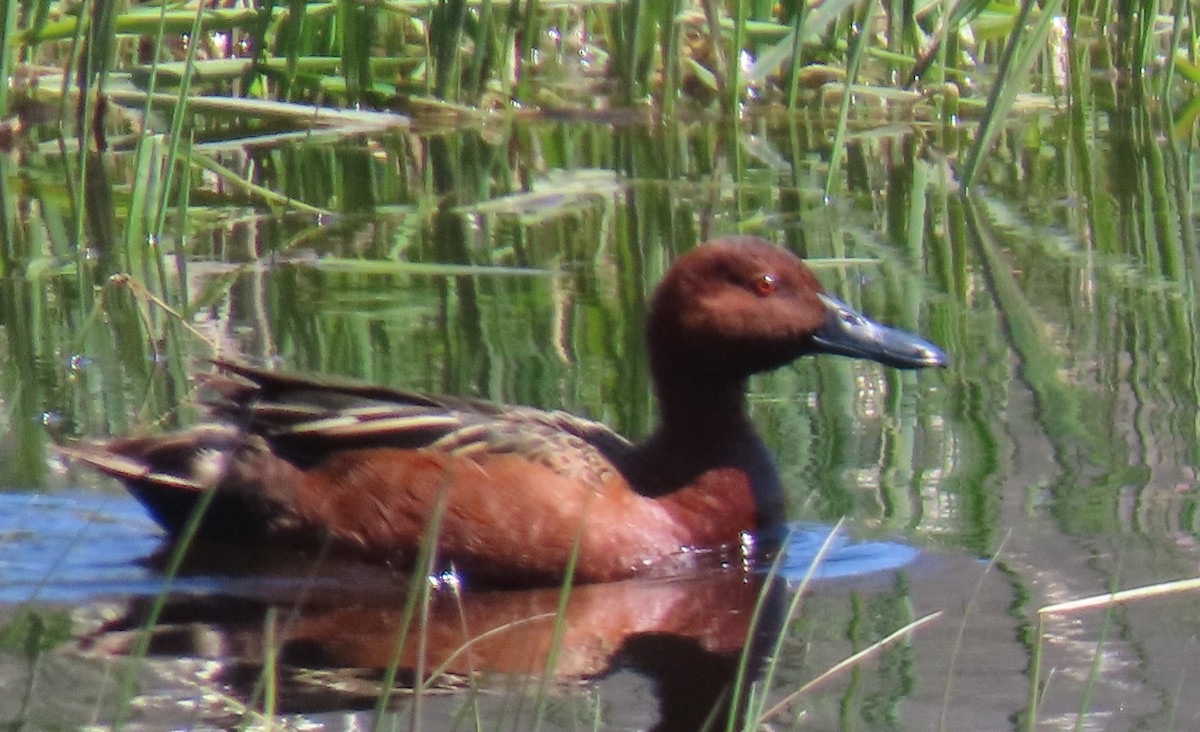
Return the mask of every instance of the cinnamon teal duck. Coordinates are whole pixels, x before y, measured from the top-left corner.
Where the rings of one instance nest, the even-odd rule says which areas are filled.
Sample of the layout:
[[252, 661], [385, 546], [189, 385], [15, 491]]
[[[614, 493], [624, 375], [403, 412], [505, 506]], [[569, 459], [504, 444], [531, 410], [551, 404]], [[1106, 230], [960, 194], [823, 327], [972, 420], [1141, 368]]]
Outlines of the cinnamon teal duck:
[[741, 550], [749, 537], [778, 528], [784, 520], [783, 496], [775, 464], [747, 415], [745, 392], [749, 375], [779, 368], [806, 354], [832, 354], [867, 359], [901, 369], [943, 366], [947, 358], [938, 348], [913, 335], [875, 323], [826, 293], [803, 260], [755, 237], [729, 236], [699, 246], [677, 260], [657, 287], [649, 309], [646, 344], [661, 421], [651, 437], [636, 444], [597, 422], [561, 412], [418, 394], [381, 387], [320, 381], [221, 361], [208, 383], [215, 421], [169, 435], [124, 438], [63, 448], [64, 453], [120, 480], [171, 536], [180, 533], [201, 496], [215, 490], [199, 528], [199, 537], [248, 545], [318, 547], [389, 562], [412, 562], [435, 514], [437, 564], [483, 584], [532, 585], [559, 582], [572, 565], [575, 582], [611, 581], [647, 573], [670, 574], [714, 554]]

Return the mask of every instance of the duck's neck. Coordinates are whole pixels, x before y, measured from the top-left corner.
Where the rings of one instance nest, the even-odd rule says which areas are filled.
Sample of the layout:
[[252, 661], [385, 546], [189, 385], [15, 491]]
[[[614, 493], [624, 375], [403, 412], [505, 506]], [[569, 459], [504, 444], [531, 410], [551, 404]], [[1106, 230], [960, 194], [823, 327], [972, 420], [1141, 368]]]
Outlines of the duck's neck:
[[633, 450], [623, 462], [622, 468], [631, 484], [643, 495], [663, 496], [695, 483], [698, 477], [709, 471], [725, 468], [740, 470], [749, 481], [760, 524], [777, 522], [782, 514], [782, 494], [773, 458], [754, 429], [746, 410], [745, 380], [697, 383], [685, 375], [657, 379], [657, 391], [660, 407], [660, 426], [652, 436]]
[[720, 381], [713, 379], [697, 379], [682, 374], [669, 377], [656, 379], [656, 395], [659, 403], [660, 423], [659, 431], [698, 440], [720, 440], [723, 435], [746, 431], [753, 433], [746, 406], [747, 381], [743, 379]]

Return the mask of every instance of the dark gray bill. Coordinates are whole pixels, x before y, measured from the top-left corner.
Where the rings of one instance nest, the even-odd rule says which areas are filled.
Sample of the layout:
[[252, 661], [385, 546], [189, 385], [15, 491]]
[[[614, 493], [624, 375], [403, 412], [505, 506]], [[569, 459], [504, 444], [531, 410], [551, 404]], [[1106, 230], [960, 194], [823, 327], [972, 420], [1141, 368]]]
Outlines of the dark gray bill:
[[915, 335], [879, 324], [867, 318], [835, 298], [821, 293], [821, 299], [829, 310], [829, 315], [824, 326], [812, 336], [817, 352], [869, 359], [895, 368], [910, 369], [947, 365], [947, 357], [940, 349]]

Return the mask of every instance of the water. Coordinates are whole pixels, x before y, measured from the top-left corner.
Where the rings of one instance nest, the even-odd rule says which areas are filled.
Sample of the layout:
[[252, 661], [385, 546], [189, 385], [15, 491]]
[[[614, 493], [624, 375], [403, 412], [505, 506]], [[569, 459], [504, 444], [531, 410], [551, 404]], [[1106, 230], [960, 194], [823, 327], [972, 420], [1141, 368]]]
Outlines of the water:
[[136, 502], [128, 497], [77, 492], [46, 495], [19, 493], [0, 493], [0, 602], [11, 604], [36, 602], [53, 603], [82, 603], [104, 597], [155, 592], [162, 585], [156, 573], [140, 565], [139, 561], [150, 554], [162, 540], [161, 533]]
[[[0, 445], [0, 600], [6, 629], [50, 628], [33, 664], [18, 639], [0, 645], [5, 691], [0, 717], [76, 726], [113, 702], [103, 664], [124, 650], [162, 582], [153, 562], [159, 531], [113, 484], [62, 465], [47, 448], [55, 440], [163, 430], [198, 419], [192, 380], [214, 353], [288, 368], [354, 376], [403, 388], [570, 409], [638, 437], [654, 422], [640, 333], [647, 292], [674, 255], [713, 234], [749, 230], [810, 256], [829, 291], [883, 321], [924, 334], [950, 353], [949, 369], [912, 375], [836, 359], [813, 359], [752, 382], [752, 416], [779, 461], [792, 519], [827, 527], [846, 516], [848, 531], [788, 627], [770, 697], [776, 702], [847, 658], [930, 612], [938, 619], [806, 693], [776, 720], [803, 713], [809, 729], [1023, 729], [1031, 688], [1044, 688], [1034, 727], [1128, 729], [1195, 728], [1197, 606], [1192, 595], [1144, 600], [1113, 609], [1039, 618], [1037, 609], [1054, 602], [1196, 575], [1196, 476], [1200, 464], [1195, 165], [1148, 120], [1079, 132], [1048, 111], [1007, 134], [972, 193], [959, 192], [933, 140], [903, 131], [851, 140], [837, 194], [822, 204], [825, 158], [811, 126], [762, 123], [752, 142], [771, 162], [739, 154], [740, 134], [715, 122], [640, 128], [574, 121], [531, 123], [513, 130], [401, 135], [266, 150], [299, 201], [351, 213], [265, 215], [200, 179], [192, 184], [213, 203], [189, 212], [187, 268], [159, 270], [126, 259], [111, 242], [91, 242], [95, 255], [76, 268], [53, 197], [25, 189], [10, 225], [29, 241], [50, 241], [44, 253], [9, 252], [12, 274], [0, 282], [0, 385], [7, 438]], [[178, 578], [168, 620], [156, 626], [155, 662], [142, 667], [143, 723], [179, 721], [179, 699], [204, 697], [196, 717], [219, 726], [237, 718], [231, 698], [254, 687], [268, 618], [296, 617], [287, 663], [287, 713], [361, 725], [376, 682], [337, 664], [359, 650], [388, 648], [404, 579], [391, 570], [332, 570], [320, 576], [321, 602], [305, 606], [287, 594], [304, 583], [278, 568], [235, 576], [202, 568]], [[596, 589], [575, 610], [577, 627], [611, 629], [575, 637], [570, 666], [552, 717], [561, 728], [599, 716], [601, 728], [649, 727], [663, 710], [672, 678], [652, 661], [667, 658], [676, 669], [724, 668], [731, 619], [750, 615], [756, 593], [702, 583]], [[440, 678], [443, 694], [420, 711], [436, 729], [477, 697]], [[804, 530], [784, 571], [792, 590], [825, 533]], [[485, 627], [515, 606], [472, 595], [462, 605]], [[490, 677], [488, 688], [533, 699], [537, 689]], [[329, 180], [351, 179], [366, 167], [373, 185], [330, 190]], [[114, 158], [113, 179], [133, 181], [127, 158]], [[222, 663], [220, 686], [204, 686]]]

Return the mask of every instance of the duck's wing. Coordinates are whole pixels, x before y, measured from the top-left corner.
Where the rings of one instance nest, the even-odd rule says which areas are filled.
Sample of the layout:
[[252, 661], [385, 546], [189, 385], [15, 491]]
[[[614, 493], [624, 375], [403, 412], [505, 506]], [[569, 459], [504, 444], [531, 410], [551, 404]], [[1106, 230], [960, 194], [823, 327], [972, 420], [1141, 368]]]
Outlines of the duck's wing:
[[225, 361], [216, 361], [220, 373], [206, 379], [207, 403], [222, 420], [264, 437], [275, 451], [303, 468], [318, 463], [334, 451], [377, 447], [440, 450], [457, 456], [492, 455], [510, 452], [591, 482], [604, 480], [632, 447], [630, 442], [603, 424], [561, 411], [546, 411], [528, 407], [508, 407], [480, 400], [433, 396], [363, 384], [312, 379], [260, 369]]

